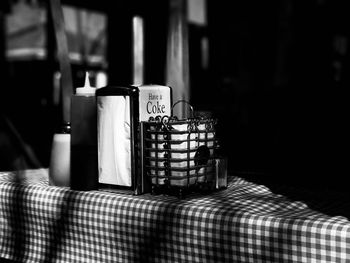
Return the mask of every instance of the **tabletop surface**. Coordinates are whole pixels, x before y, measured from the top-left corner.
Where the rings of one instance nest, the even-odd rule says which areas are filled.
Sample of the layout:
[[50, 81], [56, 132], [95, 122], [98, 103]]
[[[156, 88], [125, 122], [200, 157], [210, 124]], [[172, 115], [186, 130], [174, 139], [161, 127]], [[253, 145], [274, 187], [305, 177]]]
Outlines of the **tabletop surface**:
[[256, 184], [239, 177], [230, 177], [228, 188], [207, 195], [192, 194], [183, 199], [172, 196], [146, 194], [137, 196], [123, 193], [100, 191], [79, 192], [62, 187], [48, 186], [48, 176], [47, 169], [36, 169], [17, 173], [9, 172], [0, 172], [0, 257], [25, 262], [350, 262], [350, 223], [347, 218], [340, 216], [330, 216], [314, 210], [301, 201], [293, 201], [282, 195], [272, 193], [270, 189], [262, 185]]

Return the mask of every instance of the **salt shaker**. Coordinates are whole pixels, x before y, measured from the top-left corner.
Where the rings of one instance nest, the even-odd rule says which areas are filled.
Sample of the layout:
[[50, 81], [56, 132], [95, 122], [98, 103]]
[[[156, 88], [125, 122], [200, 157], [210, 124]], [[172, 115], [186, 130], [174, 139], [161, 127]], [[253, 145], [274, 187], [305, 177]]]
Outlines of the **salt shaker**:
[[55, 186], [61, 186], [70, 187], [70, 144], [71, 140], [70, 127], [70, 122], [66, 122], [62, 124], [61, 128], [58, 132], [54, 134], [53, 139], [51, 150], [50, 162], [49, 171], [49, 184]]

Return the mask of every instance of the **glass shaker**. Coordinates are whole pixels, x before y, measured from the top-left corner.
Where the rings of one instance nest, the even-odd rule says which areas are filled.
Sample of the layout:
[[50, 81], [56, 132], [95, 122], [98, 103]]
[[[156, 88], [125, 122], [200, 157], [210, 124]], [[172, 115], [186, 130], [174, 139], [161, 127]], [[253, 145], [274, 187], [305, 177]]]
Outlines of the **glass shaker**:
[[70, 187], [70, 161], [71, 149], [70, 151], [71, 134], [70, 136], [71, 127], [69, 122], [64, 122], [61, 126], [60, 130], [54, 134], [53, 139], [51, 150], [50, 162], [49, 171], [49, 185], [58, 186], [63, 186]]

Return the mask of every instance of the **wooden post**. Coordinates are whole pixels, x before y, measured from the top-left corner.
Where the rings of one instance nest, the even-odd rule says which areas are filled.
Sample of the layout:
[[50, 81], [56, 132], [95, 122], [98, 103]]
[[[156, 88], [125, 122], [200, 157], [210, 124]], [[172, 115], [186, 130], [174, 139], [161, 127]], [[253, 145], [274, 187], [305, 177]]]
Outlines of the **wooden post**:
[[62, 96], [63, 118], [63, 122], [70, 122], [70, 103], [71, 97], [73, 93], [73, 87], [72, 74], [71, 67], [69, 59], [67, 37], [65, 31], [65, 27], [61, 2], [60, 0], [50, 0], [50, 4], [53, 21], [53, 23], [56, 39], [56, 43], [58, 55], [59, 64], [61, 73], [61, 86]]
[[[166, 74], [166, 85], [171, 86], [173, 91], [173, 103], [179, 100], [183, 100], [190, 101], [189, 72], [189, 64], [188, 41], [187, 15], [186, 0], [170, 0], [170, 13], [168, 34], [167, 47]], [[173, 114], [177, 116], [180, 119], [184, 118], [188, 116], [187, 104], [182, 104], [181, 107], [175, 107]]]
[[132, 20], [133, 33], [132, 45], [133, 43], [133, 85], [140, 85], [144, 84], [144, 33], [143, 18], [139, 16], [134, 16]]

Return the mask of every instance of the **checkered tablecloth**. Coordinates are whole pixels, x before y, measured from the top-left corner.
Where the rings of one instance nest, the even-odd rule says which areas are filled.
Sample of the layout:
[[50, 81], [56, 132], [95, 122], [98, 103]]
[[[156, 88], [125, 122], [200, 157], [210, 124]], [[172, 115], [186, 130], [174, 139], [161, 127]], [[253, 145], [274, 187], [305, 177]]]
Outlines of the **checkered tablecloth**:
[[[22, 180], [15, 180], [12, 173], [0, 173], [0, 258], [12, 259], [24, 262], [206, 262], [350, 262], [350, 223], [346, 218], [339, 216], [331, 217], [308, 208], [303, 202], [289, 200], [283, 196], [274, 194], [266, 187], [249, 182], [239, 177], [232, 177], [228, 188], [209, 195], [194, 194], [184, 199], [169, 196], [148, 194], [137, 196], [120, 193], [112, 193], [99, 191], [81, 192], [47, 185], [47, 170], [38, 170], [22, 175]], [[41, 180], [34, 179], [37, 171]]]

